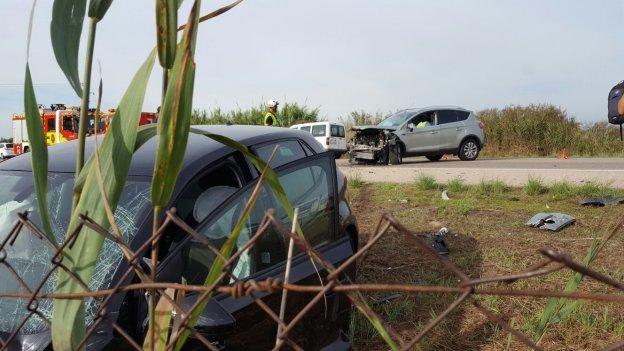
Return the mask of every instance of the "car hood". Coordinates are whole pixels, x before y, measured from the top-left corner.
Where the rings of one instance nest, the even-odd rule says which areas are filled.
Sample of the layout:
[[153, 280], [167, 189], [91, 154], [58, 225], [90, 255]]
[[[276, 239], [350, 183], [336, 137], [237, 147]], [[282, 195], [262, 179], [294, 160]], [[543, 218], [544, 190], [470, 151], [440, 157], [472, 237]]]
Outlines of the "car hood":
[[374, 125], [366, 125], [364, 126], [353, 126], [350, 130], [357, 131], [379, 131], [383, 130], [392, 131], [396, 130], [396, 127], [381, 127]]

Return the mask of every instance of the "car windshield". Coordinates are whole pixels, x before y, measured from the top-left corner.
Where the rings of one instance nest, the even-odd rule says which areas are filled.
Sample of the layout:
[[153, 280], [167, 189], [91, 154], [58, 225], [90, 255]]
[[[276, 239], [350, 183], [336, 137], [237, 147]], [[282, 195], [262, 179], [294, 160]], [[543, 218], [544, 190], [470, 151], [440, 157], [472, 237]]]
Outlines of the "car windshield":
[[[40, 228], [40, 217], [34, 192], [32, 172], [14, 172], [0, 171], [0, 243], [4, 241], [17, 221], [17, 214], [27, 211], [30, 219]], [[52, 268], [51, 259], [54, 253], [49, 245], [24, 226], [13, 244], [7, 244], [2, 255], [6, 255], [6, 261], [24, 281], [31, 291], [35, 290], [46, 273]], [[150, 201], [150, 183], [148, 177], [129, 177], [114, 216], [127, 244], [131, 241], [148, 213]], [[66, 173], [49, 173], [47, 193], [52, 230], [58, 244], [62, 242], [69, 223], [72, 200], [73, 175]], [[27, 299], [0, 298], [0, 332], [12, 332], [26, 317], [28, 319], [21, 329], [22, 334], [31, 334], [41, 332], [49, 327], [36, 313], [28, 317]], [[115, 272], [122, 259], [122, 254], [118, 246], [109, 240], [105, 240], [89, 288], [93, 290], [108, 288]], [[13, 292], [29, 293], [18, 282], [5, 264], [0, 264], [0, 293]], [[52, 310], [52, 299], [38, 300], [38, 311], [47, 318], [51, 318]], [[97, 312], [97, 304], [92, 300], [87, 300], [86, 311], [86, 319], [89, 324]], [[45, 284], [41, 293], [53, 292], [56, 282], [56, 273]]]
[[413, 115], [413, 111], [409, 110], [403, 110], [395, 113], [389, 116], [377, 125], [380, 127], [397, 127], [399, 126], [406, 121], [409, 117]]

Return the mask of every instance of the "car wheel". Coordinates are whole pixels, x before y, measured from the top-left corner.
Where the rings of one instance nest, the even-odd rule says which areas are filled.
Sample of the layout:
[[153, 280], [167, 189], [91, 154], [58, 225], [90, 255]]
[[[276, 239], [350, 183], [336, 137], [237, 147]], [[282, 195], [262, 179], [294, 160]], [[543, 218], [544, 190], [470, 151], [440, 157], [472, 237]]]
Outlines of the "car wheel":
[[444, 155], [427, 155], [426, 158], [430, 161], [435, 162], [440, 160], [443, 156]]
[[402, 157], [403, 157], [402, 153], [402, 149], [401, 145], [397, 142], [394, 147], [391, 148], [389, 162], [391, 164], [395, 164], [397, 165], [402, 164]]
[[473, 139], [466, 139], [461, 145], [459, 149], [458, 154], [459, 158], [464, 161], [470, 161], [475, 160], [478, 156], [480, 149], [478, 143]]

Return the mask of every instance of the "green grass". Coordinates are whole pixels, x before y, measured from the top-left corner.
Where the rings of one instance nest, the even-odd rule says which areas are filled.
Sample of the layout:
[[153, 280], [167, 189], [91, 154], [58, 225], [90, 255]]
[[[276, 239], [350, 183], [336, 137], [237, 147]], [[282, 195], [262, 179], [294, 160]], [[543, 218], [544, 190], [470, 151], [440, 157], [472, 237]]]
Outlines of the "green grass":
[[566, 199], [572, 197], [576, 195], [576, 187], [568, 182], [564, 181], [559, 181], [561, 182], [556, 182], [551, 185], [550, 190], [554, 200], [561, 200]]
[[527, 195], [532, 196], [534, 196], [544, 194], [548, 192], [548, 189], [539, 178], [531, 178], [524, 187], [524, 191]]
[[489, 181], [483, 180], [473, 188], [475, 192], [480, 195], [486, 195], [495, 194], [499, 195], [503, 194], [508, 191], [508, 187], [503, 181], [497, 180], [491, 180]]
[[[610, 215], [618, 206], [607, 208], [581, 206], [578, 201], [588, 194], [623, 194], [605, 184], [591, 183], [576, 185], [562, 181], [546, 187], [540, 179], [533, 179], [522, 187], [510, 187], [499, 181], [485, 181], [472, 186], [455, 179], [443, 186], [422, 175], [411, 184], [372, 183], [368, 207], [354, 210], [363, 227], [375, 226], [382, 213], [391, 212], [403, 225], [418, 233], [431, 233], [441, 226], [449, 228], [451, 234], [445, 239], [451, 252], [448, 258], [472, 277], [494, 276], [522, 271], [542, 259], [537, 251], [539, 247], [562, 248], [579, 262], [587, 255], [591, 240], [614, 222]], [[608, 304], [584, 303], [578, 307], [564, 302], [560, 305], [565, 313], [553, 313], [553, 323], [548, 326], [543, 341], [544, 345], [560, 345], [562, 349], [587, 349], [589, 344], [601, 348], [624, 337], [624, 313]], [[457, 282], [453, 276], [429, 263], [425, 256], [422, 264], [413, 264], [420, 260], [420, 252], [411, 248], [400, 236], [388, 235], [375, 245], [369, 257], [362, 263], [358, 278], [363, 283], [413, 284], [450, 286]], [[548, 299], [519, 299], [506, 297], [480, 296], [482, 303], [497, 313], [514, 317], [514, 325], [534, 340], [538, 339], [535, 326], [550, 312], [544, 312]], [[457, 333], [456, 324], [442, 324], [422, 341], [421, 349], [474, 349], [479, 348], [519, 350], [518, 340], [508, 338], [507, 334], [493, 328], [482, 336], [467, 326], [467, 333], [475, 332], [473, 341], [460, 342], [448, 341], [445, 333]], [[403, 336], [415, 336], [417, 326], [422, 326], [443, 309], [448, 296], [430, 293], [419, 295], [414, 313], [403, 314], [393, 306], [377, 306], [373, 307]], [[568, 213], [576, 217], [578, 223], [559, 233], [545, 233], [526, 226], [526, 220], [536, 213], [549, 211]], [[540, 278], [517, 281], [510, 288], [531, 290], [552, 289], [562, 290], [574, 275], [567, 269]], [[614, 244], [606, 246], [592, 267], [618, 279], [624, 275], [618, 267], [624, 267], [622, 259], [615, 253], [624, 238], [620, 235], [614, 239]], [[360, 316], [355, 318], [350, 334], [355, 337], [356, 349], [369, 350], [383, 349], [382, 341], [364, 318]], [[458, 315], [469, 325], [476, 313], [472, 308], [463, 306]], [[583, 288], [593, 292], [601, 292], [597, 285], [584, 282]], [[439, 193], [442, 188], [449, 190], [450, 200], [442, 200]], [[409, 205], [399, 204], [400, 199], [409, 198]]]
[[358, 189], [364, 186], [365, 182], [364, 181], [359, 175], [356, 174], [354, 175], [348, 179], [348, 185], [349, 187], [354, 189]]
[[466, 191], [467, 187], [461, 179], [457, 178], [451, 180], [446, 184], [449, 191], [449, 192], [454, 193], [461, 193]]
[[431, 176], [423, 174], [420, 174], [416, 180], [416, 185], [418, 189], [419, 190], [424, 191], [428, 190], [435, 189], [437, 188], [437, 184], [435, 178]]

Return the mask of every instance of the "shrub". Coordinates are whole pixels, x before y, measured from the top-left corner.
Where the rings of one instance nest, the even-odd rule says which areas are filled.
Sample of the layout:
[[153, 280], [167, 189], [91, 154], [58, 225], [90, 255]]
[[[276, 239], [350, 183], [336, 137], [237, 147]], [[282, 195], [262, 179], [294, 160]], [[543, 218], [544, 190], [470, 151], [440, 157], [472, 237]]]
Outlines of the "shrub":
[[496, 194], [501, 194], [505, 193], [508, 189], [504, 182], [497, 180], [490, 181], [482, 180], [475, 188], [476, 193], [481, 195]]
[[424, 191], [434, 189], [438, 186], [437, 185], [435, 180], [436, 179], [432, 177], [424, 174], [420, 174], [422, 175], [419, 175], [416, 181], [416, 186], [419, 190]]
[[546, 188], [541, 180], [536, 178], [530, 178], [524, 188], [524, 190], [526, 194], [531, 196], [540, 195], [545, 193], [549, 190]]
[[358, 175], [354, 175], [348, 179], [348, 186], [351, 188], [357, 189], [363, 187], [363, 186], [365, 183], [363, 179]]
[[532, 105], [525, 106], [509, 106], [502, 109], [488, 109], [478, 112], [478, 117], [484, 124], [488, 142], [482, 153], [492, 156], [553, 156], [558, 154], [561, 149], [567, 148], [571, 156], [589, 156], [624, 155], [624, 150], [622, 150], [617, 127], [612, 126], [605, 122], [582, 125], [561, 108], [548, 104]]
[[450, 192], [455, 193], [464, 192], [467, 188], [463, 181], [458, 178], [450, 180], [447, 184], [447, 187]]
[[550, 189], [551, 193], [553, 194], [553, 198], [558, 200], [563, 199], [569, 198], [576, 195], [576, 188], [571, 184], [565, 181], [560, 181], [562, 182], [557, 182], [553, 183]]
[[[225, 112], [220, 108], [215, 108], [211, 110], [194, 110], [191, 119], [191, 124], [199, 125], [225, 124], [228, 122], [240, 125], [262, 125], [264, 122], [265, 106], [261, 104], [257, 106], [246, 109], [241, 109]], [[281, 105], [277, 116], [283, 126], [289, 126], [294, 124], [301, 123], [321, 121], [319, 108], [311, 108], [305, 105], [300, 105], [296, 103], [287, 103]]]

